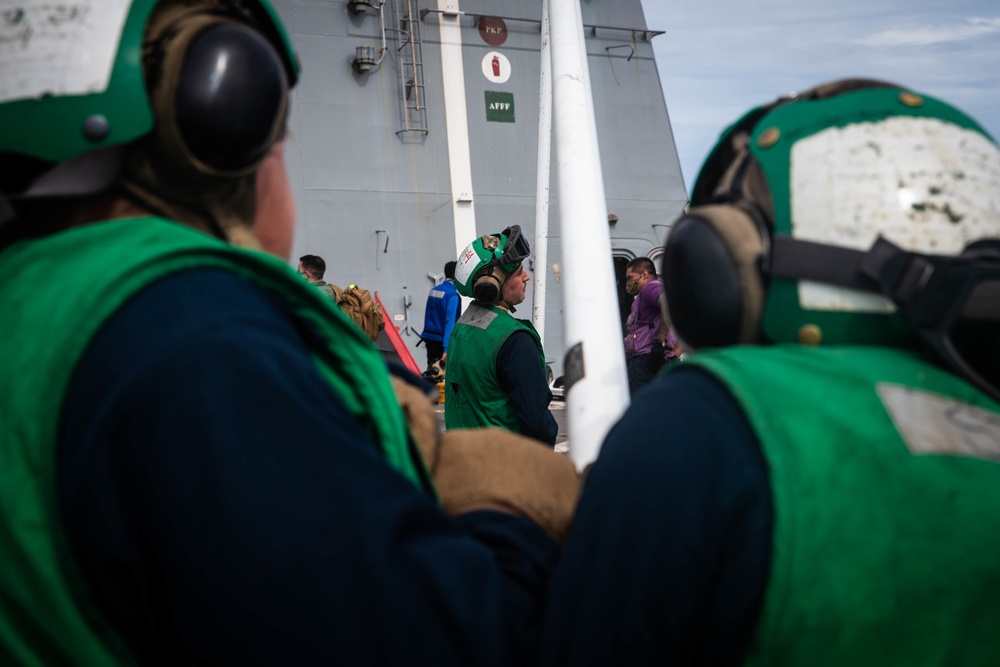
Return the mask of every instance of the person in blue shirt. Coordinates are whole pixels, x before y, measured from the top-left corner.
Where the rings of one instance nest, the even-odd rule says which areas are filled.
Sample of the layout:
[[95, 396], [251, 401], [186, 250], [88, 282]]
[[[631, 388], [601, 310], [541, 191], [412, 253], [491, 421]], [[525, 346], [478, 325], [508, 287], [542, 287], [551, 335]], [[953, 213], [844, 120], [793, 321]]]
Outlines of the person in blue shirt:
[[449, 261], [444, 266], [445, 281], [430, 290], [427, 299], [424, 320], [424, 329], [420, 336], [426, 349], [428, 369], [437, 361], [446, 359], [449, 340], [455, 323], [461, 315], [462, 307], [461, 298], [454, 284], [456, 261]]

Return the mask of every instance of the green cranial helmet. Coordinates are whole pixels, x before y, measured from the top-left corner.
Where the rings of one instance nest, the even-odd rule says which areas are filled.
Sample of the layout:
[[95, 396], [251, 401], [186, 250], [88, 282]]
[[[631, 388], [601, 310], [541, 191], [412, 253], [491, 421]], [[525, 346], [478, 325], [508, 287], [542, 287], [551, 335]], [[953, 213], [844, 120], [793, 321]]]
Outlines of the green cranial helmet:
[[726, 131], [705, 162], [692, 193], [691, 209], [675, 222], [663, 252], [663, 277], [677, 334], [692, 348], [761, 343], [797, 343], [807, 345], [929, 345], [950, 365], [983, 387], [1000, 387], [1000, 382], [983, 381], [983, 374], [1000, 377], [995, 348], [1000, 322], [1000, 147], [973, 119], [946, 103], [885, 82], [844, 79], [751, 110]]
[[[59, 169], [60, 177], [45, 176], [61, 165], [80, 162], [80, 158], [134, 142], [163, 126], [187, 142], [186, 155], [204, 171], [224, 176], [237, 173], [232, 157], [212, 154], [211, 129], [192, 119], [203, 112], [196, 107], [198, 81], [225, 52], [253, 55], [253, 39], [266, 43], [278, 59], [286, 92], [298, 75], [298, 61], [276, 13], [265, 0], [180, 2], [165, 0], [104, 0], [85, 4], [27, 3], [5, 13], [4, 34], [9, 53], [0, 63], [0, 156], [5, 168], [0, 185], [4, 196], [20, 197], [71, 194], [90, 194], [108, 185], [94, 175], [94, 166]], [[229, 126], [240, 132], [268, 111], [275, 117], [272, 126], [284, 121], [284, 100], [279, 100], [253, 118], [229, 117]], [[151, 37], [149, 25], [157, 5], [174, 5], [171, 22]], [[270, 140], [261, 129], [249, 128], [258, 150]], [[252, 154], [240, 168], [254, 169], [261, 156]], [[197, 13], [200, 32], [183, 24]], [[249, 58], [243, 69], [259, 63]], [[179, 61], [176, 66], [167, 66], [171, 58]], [[32, 188], [41, 179], [46, 183]]]
[[519, 225], [513, 225], [501, 232], [477, 238], [459, 256], [455, 270], [455, 282], [457, 290], [464, 296], [473, 298], [486, 305], [493, 305], [500, 301], [504, 283], [530, 254], [530, 244], [522, 235]]
[[[1000, 239], [1000, 147], [974, 120], [948, 104], [885, 82], [845, 79], [753, 109], [726, 130], [702, 167], [691, 197], [691, 210], [675, 223], [664, 253], [664, 276], [671, 312], [681, 334], [693, 347], [762, 342], [802, 342], [828, 344], [899, 344], [915, 338], [912, 329], [899, 317], [896, 306], [859, 259], [881, 238], [904, 251], [955, 256], [977, 239]], [[707, 263], [717, 255], [718, 266]]]

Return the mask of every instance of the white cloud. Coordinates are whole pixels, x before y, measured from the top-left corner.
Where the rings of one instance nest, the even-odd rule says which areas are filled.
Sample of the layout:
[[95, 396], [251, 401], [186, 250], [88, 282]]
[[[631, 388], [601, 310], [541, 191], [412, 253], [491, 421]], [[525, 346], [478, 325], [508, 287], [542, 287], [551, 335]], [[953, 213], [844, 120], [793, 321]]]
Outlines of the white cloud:
[[1000, 21], [995, 0], [878, 0], [712, 0], [642, 0], [648, 25], [667, 32], [654, 40], [653, 46], [685, 179], [689, 188], [701, 163], [724, 127], [748, 110], [786, 93], [844, 77], [875, 78], [894, 82], [952, 103], [983, 124], [995, 136], [1000, 138], [1000, 107], [995, 103], [1000, 86]]
[[1000, 32], [1000, 17], [986, 18], [969, 18], [965, 22], [948, 26], [919, 27], [907, 29], [888, 29], [856, 41], [857, 45], [877, 47], [920, 46], [955, 42], [960, 43]]

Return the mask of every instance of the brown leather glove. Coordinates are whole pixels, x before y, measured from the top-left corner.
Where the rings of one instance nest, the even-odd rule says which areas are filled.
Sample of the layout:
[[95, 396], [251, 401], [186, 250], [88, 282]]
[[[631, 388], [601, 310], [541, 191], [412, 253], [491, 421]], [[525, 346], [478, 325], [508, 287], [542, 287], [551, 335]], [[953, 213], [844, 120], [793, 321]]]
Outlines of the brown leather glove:
[[572, 461], [566, 456], [537, 441], [498, 428], [454, 430], [441, 434], [431, 401], [419, 390], [394, 377], [392, 381], [399, 401], [434, 482], [443, 510], [454, 516], [484, 509], [502, 511], [526, 517], [541, 527], [562, 545], [568, 537], [573, 514], [580, 494], [581, 480]]
[[568, 539], [573, 515], [580, 493], [581, 486], [575, 466], [569, 458], [534, 440], [496, 428], [446, 431], [435, 448], [422, 450], [426, 464], [432, 475], [444, 510], [455, 516], [481, 509], [493, 509], [524, 516], [540, 526], [562, 545]]

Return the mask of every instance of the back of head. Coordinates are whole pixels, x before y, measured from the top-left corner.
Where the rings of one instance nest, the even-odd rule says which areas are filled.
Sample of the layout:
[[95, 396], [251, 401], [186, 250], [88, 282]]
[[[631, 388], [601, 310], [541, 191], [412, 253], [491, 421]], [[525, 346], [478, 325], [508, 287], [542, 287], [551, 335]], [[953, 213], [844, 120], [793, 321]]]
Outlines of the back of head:
[[300, 262], [304, 270], [308, 273], [310, 277], [316, 280], [321, 280], [325, 274], [326, 264], [322, 257], [314, 255], [306, 255], [299, 258]]
[[444, 275], [446, 279], [454, 279], [455, 275], [455, 271], [457, 263], [456, 261], [448, 261], [444, 266]]
[[519, 225], [513, 225], [501, 232], [484, 236], [476, 239], [464, 250], [458, 259], [454, 271], [455, 282], [458, 292], [464, 296], [473, 298], [483, 305], [492, 306], [500, 303], [504, 284], [530, 254], [530, 246], [527, 240], [522, 234]]
[[[705, 162], [692, 193], [691, 210], [675, 222], [665, 248], [662, 272], [672, 319], [683, 342], [695, 348], [758, 343], [845, 344], [905, 346], [930, 343], [956, 371], [962, 363], [946, 359], [964, 320], [971, 316], [995, 330], [1000, 300], [988, 298], [1000, 285], [1000, 147], [974, 120], [945, 103], [886, 82], [844, 79], [751, 110], [726, 130]], [[979, 340], [959, 355], [967, 359], [985, 353]]]
[[[219, 0], [135, 0], [129, 3], [102, 3], [66, 22], [48, 22], [49, 5], [28, 6], [22, 19], [26, 32], [21, 57], [0, 64], [0, 88], [8, 92], [0, 101], [0, 159], [5, 164], [0, 177], [0, 221], [32, 226], [31, 211], [38, 203], [110, 194], [125, 195], [143, 208], [230, 240], [242, 238], [254, 214], [254, 175], [261, 162], [284, 134], [290, 88], [297, 78], [298, 62], [277, 16], [265, 0], [227, 1]], [[91, 55], [84, 66], [79, 63], [82, 51]]]

